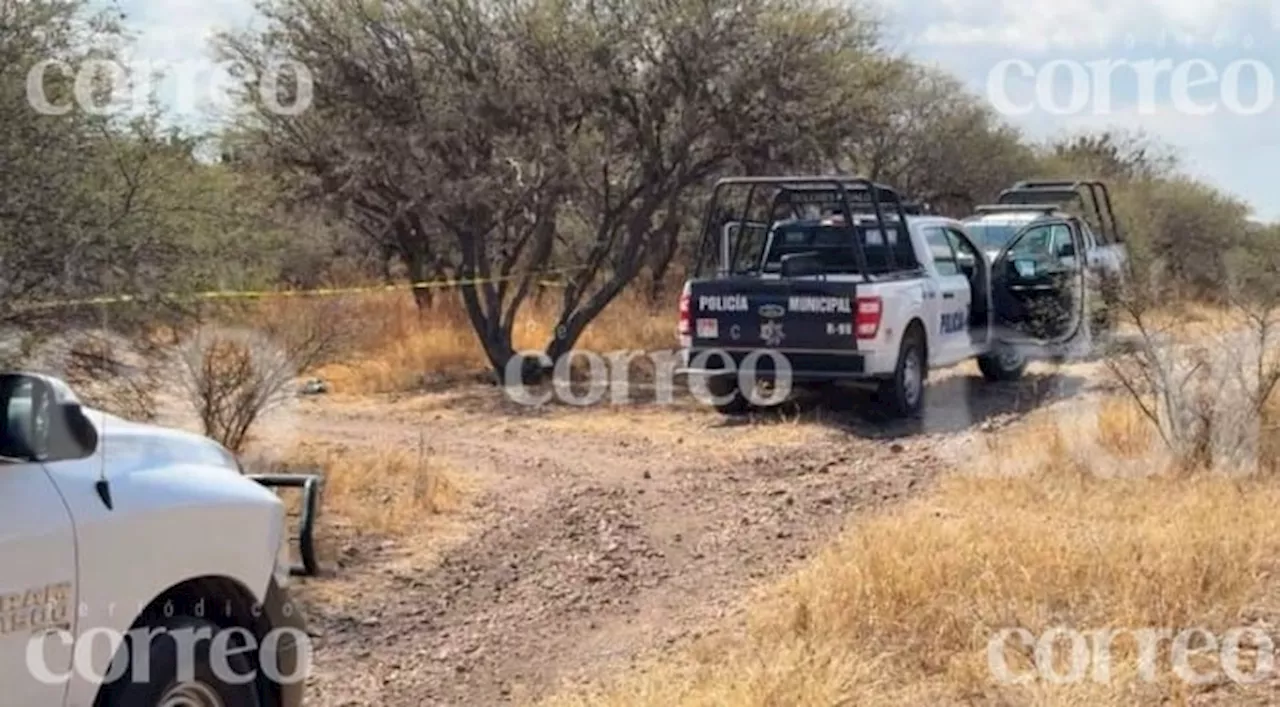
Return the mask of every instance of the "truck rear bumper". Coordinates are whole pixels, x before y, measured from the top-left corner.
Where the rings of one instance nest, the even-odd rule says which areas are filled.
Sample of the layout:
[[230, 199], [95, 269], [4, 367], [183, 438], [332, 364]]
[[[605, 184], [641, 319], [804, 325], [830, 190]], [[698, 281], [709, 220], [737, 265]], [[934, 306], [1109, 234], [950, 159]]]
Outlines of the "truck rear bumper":
[[[870, 374], [851, 372], [813, 370], [808, 371], [793, 371], [788, 377], [792, 382], [807, 383], [813, 383], [843, 381], [873, 381], [887, 377], [882, 374]], [[711, 377], [725, 374], [724, 370], [684, 368], [676, 371], [679, 375]], [[755, 376], [756, 380], [764, 382], [774, 382], [783, 377], [766, 372], [758, 372]]]
[[835, 352], [825, 351], [714, 348], [710, 349], [686, 349], [682, 351], [682, 365], [676, 372], [688, 376], [710, 376], [739, 375], [751, 377], [759, 381], [773, 382], [784, 378], [797, 382], [879, 379], [893, 371], [892, 365], [885, 371], [879, 358], [866, 352], [844, 351]]

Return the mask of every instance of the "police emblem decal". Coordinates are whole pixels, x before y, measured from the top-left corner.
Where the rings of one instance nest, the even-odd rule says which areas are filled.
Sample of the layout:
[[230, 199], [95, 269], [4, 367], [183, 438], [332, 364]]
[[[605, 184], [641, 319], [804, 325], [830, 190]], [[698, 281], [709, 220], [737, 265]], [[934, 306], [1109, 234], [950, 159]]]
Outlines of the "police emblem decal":
[[761, 323], [760, 330], [761, 339], [769, 346], [778, 346], [785, 337], [783, 332], [782, 323], [779, 321], [766, 321]]

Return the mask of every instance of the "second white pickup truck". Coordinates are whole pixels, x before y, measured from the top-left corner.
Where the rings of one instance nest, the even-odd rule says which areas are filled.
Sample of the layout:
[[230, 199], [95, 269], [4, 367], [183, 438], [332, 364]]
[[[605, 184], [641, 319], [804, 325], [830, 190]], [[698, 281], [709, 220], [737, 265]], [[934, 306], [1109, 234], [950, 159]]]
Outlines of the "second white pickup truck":
[[[1086, 333], [1089, 289], [1085, 287], [1085, 225], [1067, 213], [1044, 215], [1019, 230], [992, 258], [958, 220], [915, 213], [892, 188], [856, 177], [809, 177], [749, 177], [720, 180], [713, 194], [695, 277], [685, 283], [680, 302], [679, 335], [686, 375], [702, 377], [720, 412], [736, 415], [752, 408], [755, 381], [815, 388], [848, 383], [876, 385], [881, 401], [894, 416], [915, 416], [923, 409], [929, 371], [975, 359], [987, 380], [1011, 380], [1020, 377], [1029, 359], [1054, 355]], [[724, 208], [730, 188], [748, 190], [737, 218]], [[716, 264], [710, 273], [700, 272], [707, 263]]]

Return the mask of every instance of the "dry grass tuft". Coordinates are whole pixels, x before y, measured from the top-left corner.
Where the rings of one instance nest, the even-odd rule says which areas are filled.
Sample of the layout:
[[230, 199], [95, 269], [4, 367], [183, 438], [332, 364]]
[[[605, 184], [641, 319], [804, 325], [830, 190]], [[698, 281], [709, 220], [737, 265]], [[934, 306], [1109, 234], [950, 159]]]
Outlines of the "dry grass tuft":
[[[595, 688], [567, 692], [548, 701], [552, 705], [771, 705], [1036, 704], [1125, 705], [1186, 697], [1192, 689], [1173, 672], [1165, 654], [1152, 682], [1137, 674], [1137, 643], [1122, 636], [1113, 642], [1110, 680], [1057, 684], [1041, 679], [1022, 685], [998, 684], [987, 661], [988, 640], [1003, 628], [1024, 627], [1037, 637], [1056, 625], [1081, 630], [1203, 627], [1219, 632], [1242, 623], [1242, 612], [1261, 597], [1280, 551], [1280, 486], [1264, 476], [1243, 480], [1214, 475], [1149, 475], [1103, 478], [1091, 473], [1070, 428], [1043, 420], [1002, 437], [973, 467], [943, 480], [933, 496], [858, 525], [796, 575], [771, 588], [755, 602], [745, 637], [700, 643], [687, 654]], [[1125, 402], [1112, 401], [1103, 406], [1096, 454], [1145, 456], [1147, 430]], [[1031, 650], [1020, 650], [1015, 638], [1003, 653], [1019, 675], [1028, 668]]]
[[423, 524], [432, 517], [452, 513], [458, 509], [463, 495], [460, 479], [452, 469], [414, 449], [400, 448], [350, 447], [342, 444], [301, 444], [299, 451], [290, 462], [291, 467], [322, 469], [325, 477], [323, 508], [326, 524], [343, 524], [358, 533], [397, 536], [411, 535], [423, 529]]
[[[320, 564], [325, 570], [319, 580], [308, 581], [301, 596], [337, 611], [355, 611], [370, 583], [381, 577], [359, 566], [375, 558], [388, 559], [383, 553], [394, 550], [395, 558], [389, 566], [421, 567], [419, 563], [430, 562], [460, 537], [466, 521], [463, 503], [473, 491], [472, 482], [453, 467], [413, 448], [394, 448], [326, 443], [303, 443], [287, 465], [292, 469], [322, 469], [325, 480], [316, 537], [316, 550]], [[300, 508], [301, 494], [285, 495], [290, 514], [295, 516]]]

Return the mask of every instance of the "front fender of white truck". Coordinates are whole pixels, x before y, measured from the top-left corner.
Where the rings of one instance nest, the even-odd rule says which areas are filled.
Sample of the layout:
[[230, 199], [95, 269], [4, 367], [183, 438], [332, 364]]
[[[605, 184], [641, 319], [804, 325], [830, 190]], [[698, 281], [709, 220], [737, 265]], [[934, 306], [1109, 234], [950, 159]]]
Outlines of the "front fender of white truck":
[[[92, 706], [100, 684], [92, 677], [104, 674], [123, 637], [147, 608], [172, 588], [199, 578], [218, 578], [218, 585], [246, 595], [233, 598], [238, 602], [249, 601], [258, 612], [270, 601], [284, 525], [284, 508], [276, 494], [227, 467], [207, 464], [169, 464], [120, 473], [102, 467], [101, 453], [88, 459], [47, 465], [67, 504], [76, 525], [79, 608], [75, 625], [77, 641], [94, 639], [89, 675], [74, 670], [66, 696], [68, 705]], [[173, 606], [173, 614], [205, 612], [203, 617], [217, 623], [229, 609], [232, 597], [211, 597], [199, 606]], [[105, 471], [110, 507], [94, 486]]]

